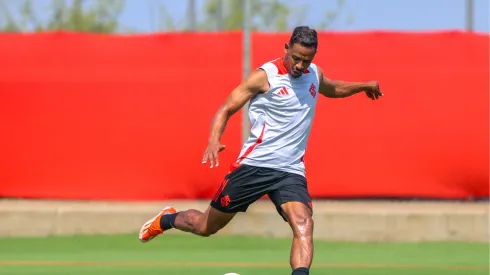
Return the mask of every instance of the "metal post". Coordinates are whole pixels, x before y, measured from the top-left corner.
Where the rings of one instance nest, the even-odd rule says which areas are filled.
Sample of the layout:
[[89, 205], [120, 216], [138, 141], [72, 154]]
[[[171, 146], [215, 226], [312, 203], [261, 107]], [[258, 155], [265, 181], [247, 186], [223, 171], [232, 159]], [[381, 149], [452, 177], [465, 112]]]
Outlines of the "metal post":
[[155, 19], [156, 25], [155, 24], [157, 33], [158, 32], [162, 30], [162, 18], [161, 14], [162, 10], [162, 3], [160, 3], [160, 0], [156, 0], [155, 6], [156, 14], [156, 21]]
[[188, 0], [188, 7], [187, 16], [189, 21], [188, 25], [189, 23], [188, 27], [190, 31], [195, 31], [196, 29], [196, 4], [195, 0]]
[[150, 18], [150, 31], [153, 32], [155, 31], [155, 18], [154, 14], [155, 8], [155, 0], [150, 0], [148, 4], [148, 10]]
[[224, 25], [223, 10], [223, 0], [218, 0], [217, 5], [217, 30], [223, 30]]
[[473, 0], [466, 0], [466, 30], [472, 32], [473, 30], [473, 9], [474, 5]]
[[[243, 79], [249, 76], [250, 70], [250, 54], [251, 40], [250, 35], [251, 37], [250, 24], [250, 0], [242, 0], [242, 9], [243, 13], [242, 20], [243, 45], [243, 56], [242, 60], [243, 66]], [[242, 109], [242, 143], [248, 139], [250, 128], [250, 123], [248, 113], [249, 102], [248, 101]]]

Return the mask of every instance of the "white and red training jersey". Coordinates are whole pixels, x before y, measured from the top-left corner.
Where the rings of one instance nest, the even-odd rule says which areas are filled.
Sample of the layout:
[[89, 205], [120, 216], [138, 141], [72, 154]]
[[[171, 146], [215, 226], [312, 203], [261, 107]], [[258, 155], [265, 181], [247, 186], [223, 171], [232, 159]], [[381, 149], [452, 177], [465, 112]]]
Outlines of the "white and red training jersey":
[[259, 94], [250, 101], [249, 110], [249, 115], [251, 123], [251, 132], [249, 138], [244, 144], [235, 165], [244, 164], [255, 166], [272, 168], [305, 176], [304, 157], [318, 97], [319, 81], [316, 65], [312, 63], [299, 78], [294, 78], [289, 75], [280, 58], [260, 66], [267, 74], [270, 87], [268, 92]]

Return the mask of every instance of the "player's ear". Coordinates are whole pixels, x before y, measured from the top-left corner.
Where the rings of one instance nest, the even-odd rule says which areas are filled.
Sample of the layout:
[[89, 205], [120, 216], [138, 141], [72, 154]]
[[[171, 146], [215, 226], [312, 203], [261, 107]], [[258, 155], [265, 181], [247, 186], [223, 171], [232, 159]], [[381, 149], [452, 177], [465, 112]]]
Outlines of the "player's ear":
[[287, 54], [287, 52], [289, 48], [289, 47], [288, 43], [285, 44], [284, 53]]

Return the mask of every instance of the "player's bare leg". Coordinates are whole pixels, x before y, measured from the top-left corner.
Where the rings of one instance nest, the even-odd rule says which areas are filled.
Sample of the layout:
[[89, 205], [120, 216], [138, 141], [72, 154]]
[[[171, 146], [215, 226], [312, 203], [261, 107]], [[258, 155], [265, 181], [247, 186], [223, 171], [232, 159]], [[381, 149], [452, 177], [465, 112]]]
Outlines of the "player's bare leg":
[[217, 210], [209, 205], [207, 209], [204, 213], [194, 209], [190, 209], [185, 211], [179, 212], [175, 220], [173, 227], [179, 230], [192, 233], [201, 236], [206, 237], [216, 233], [225, 226], [232, 220], [236, 213], [225, 213]]
[[290, 264], [293, 271], [293, 275], [307, 275], [312, 262], [314, 250], [313, 241], [313, 227], [314, 229], [312, 214], [309, 208], [300, 202], [288, 202], [281, 205], [281, 207], [287, 220], [293, 231], [293, 238], [290, 257]]
[[195, 209], [191, 209], [179, 212], [178, 212], [172, 207], [166, 207], [154, 217], [146, 222], [142, 227], [140, 231], [139, 238], [141, 242], [147, 242], [166, 231], [172, 228], [206, 237], [216, 233], [230, 222], [235, 215], [235, 213], [223, 213], [209, 206], [207, 210], [203, 213]]

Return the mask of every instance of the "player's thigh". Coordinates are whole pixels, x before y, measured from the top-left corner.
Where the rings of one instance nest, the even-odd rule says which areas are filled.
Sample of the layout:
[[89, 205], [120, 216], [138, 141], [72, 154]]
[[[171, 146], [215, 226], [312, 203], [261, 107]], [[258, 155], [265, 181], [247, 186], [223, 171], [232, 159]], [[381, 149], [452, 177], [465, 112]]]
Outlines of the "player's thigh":
[[306, 178], [299, 175], [292, 174], [285, 178], [279, 183], [277, 188], [268, 193], [270, 199], [274, 204], [278, 213], [282, 216], [285, 221], [288, 222], [290, 217], [306, 216], [311, 217], [313, 213], [312, 202], [311, 197], [308, 190]]
[[226, 213], [218, 210], [214, 208], [210, 205], [203, 214], [202, 219], [200, 222], [200, 231], [205, 234], [214, 234], [227, 225], [234, 217], [237, 213]]

